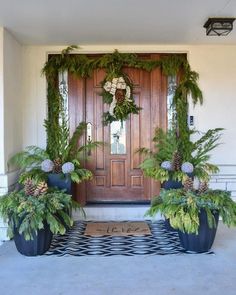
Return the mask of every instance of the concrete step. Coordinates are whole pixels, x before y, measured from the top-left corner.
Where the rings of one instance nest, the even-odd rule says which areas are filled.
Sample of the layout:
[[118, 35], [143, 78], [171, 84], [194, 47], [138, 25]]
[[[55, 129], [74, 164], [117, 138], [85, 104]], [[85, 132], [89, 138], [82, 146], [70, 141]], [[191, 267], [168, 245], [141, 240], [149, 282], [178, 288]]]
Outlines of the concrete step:
[[[86, 220], [94, 220], [98, 221], [107, 220], [113, 220], [117, 221], [122, 220], [149, 220], [153, 218], [146, 216], [144, 216], [146, 212], [150, 207], [150, 205], [104, 205], [98, 204], [100, 205], [89, 205], [84, 207], [84, 208], [86, 215]], [[78, 211], [74, 212], [73, 211], [73, 216], [74, 220], [79, 220], [84, 219], [82, 215]], [[161, 219], [161, 215], [157, 215], [154, 220]]]

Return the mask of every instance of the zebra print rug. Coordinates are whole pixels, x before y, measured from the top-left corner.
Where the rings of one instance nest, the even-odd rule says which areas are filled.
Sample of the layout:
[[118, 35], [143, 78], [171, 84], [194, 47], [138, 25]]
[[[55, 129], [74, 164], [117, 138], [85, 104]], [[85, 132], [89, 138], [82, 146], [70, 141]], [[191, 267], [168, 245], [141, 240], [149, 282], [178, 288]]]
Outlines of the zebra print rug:
[[[125, 256], [146, 255], [160, 255], [177, 254], [188, 253], [181, 247], [177, 231], [175, 232], [167, 231], [163, 219], [155, 222], [147, 221], [151, 231], [152, 235], [134, 236], [111, 236], [93, 237], [84, 235], [85, 229], [88, 222], [75, 222], [74, 226], [64, 235], [60, 235], [54, 236], [50, 249], [45, 255], [68, 256], [86, 256], [90, 255], [97, 256], [106, 256], [121, 255]], [[211, 251], [206, 254], [212, 254], [215, 253]]]

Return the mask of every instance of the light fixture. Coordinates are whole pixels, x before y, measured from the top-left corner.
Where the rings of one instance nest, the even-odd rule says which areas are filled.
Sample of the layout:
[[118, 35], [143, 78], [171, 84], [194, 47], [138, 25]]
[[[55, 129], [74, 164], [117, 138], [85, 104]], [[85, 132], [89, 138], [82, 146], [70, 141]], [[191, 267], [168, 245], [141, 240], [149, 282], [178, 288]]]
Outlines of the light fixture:
[[225, 36], [229, 34], [232, 31], [233, 27], [233, 23], [235, 19], [236, 18], [209, 18], [206, 22], [203, 27], [206, 28], [206, 35], [211, 36]]

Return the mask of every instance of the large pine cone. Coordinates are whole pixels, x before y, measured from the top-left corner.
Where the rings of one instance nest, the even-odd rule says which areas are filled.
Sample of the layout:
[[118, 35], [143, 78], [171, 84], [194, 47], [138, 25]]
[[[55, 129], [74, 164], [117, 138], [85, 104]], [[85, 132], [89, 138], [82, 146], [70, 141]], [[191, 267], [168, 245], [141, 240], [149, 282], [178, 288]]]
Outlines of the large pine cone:
[[200, 183], [198, 193], [201, 194], [205, 193], [208, 189], [208, 182], [205, 181]]
[[39, 182], [36, 187], [35, 189], [34, 196], [39, 196], [43, 194], [47, 193], [48, 189], [48, 186], [46, 182], [42, 181], [43, 182]]
[[182, 158], [179, 152], [177, 151], [175, 151], [173, 155], [173, 158], [172, 163], [173, 169], [174, 171], [178, 171], [181, 170]]
[[35, 191], [35, 186], [33, 180], [31, 178], [27, 178], [24, 183], [24, 190], [26, 195], [29, 196], [33, 196]]
[[187, 191], [192, 191], [193, 189], [193, 182], [192, 178], [188, 177], [187, 178], [184, 182], [184, 190]]
[[116, 99], [118, 104], [122, 104], [124, 102], [125, 98], [125, 90], [121, 89], [117, 89], [115, 95]]
[[62, 162], [60, 158], [58, 158], [53, 161], [54, 165], [53, 172], [58, 174], [62, 172]]

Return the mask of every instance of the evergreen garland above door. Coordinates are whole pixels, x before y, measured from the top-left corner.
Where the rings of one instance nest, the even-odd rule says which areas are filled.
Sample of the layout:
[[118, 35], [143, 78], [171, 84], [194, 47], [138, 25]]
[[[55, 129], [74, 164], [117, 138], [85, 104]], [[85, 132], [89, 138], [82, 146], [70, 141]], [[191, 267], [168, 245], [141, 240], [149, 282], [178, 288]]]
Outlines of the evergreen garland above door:
[[174, 94], [173, 105], [176, 110], [176, 129], [183, 145], [188, 142], [189, 136], [187, 120], [189, 97], [191, 97], [194, 105], [198, 103], [202, 104], [203, 100], [202, 93], [198, 85], [198, 73], [192, 71], [190, 65], [183, 55], [174, 54], [169, 56], [164, 56], [158, 60], [144, 60], [135, 54], [129, 53], [121, 53], [116, 50], [112, 53], [104, 55], [98, 58], [90, 58], [83, 54], [72, 54], [73, 50], [79, 48], [76, 46], [69, 46], [58, 55], [51, 55], [48, 61], [46, 62], [42, 71], [46, 77], [48, 85], [47, 97], [48, 107], [48, 117], [45, 123], [47, 131], [47, 149], [54, 149], [57, 144], [55, 140], [60, 137], [62, 127], [60, 123], [61, 114], [64, 112], [63, 107], [63, 99], [59, 92], [58, 81], [58, 74], [62, 72], [66, 71], [79, 77], [85, 78], [92, 75], [93, 70], [98, 69], [105, 69], [106, 76], [102, 84], [103, 88], [102, 96], [104, 102], [110, 105], [109, 111], [103, 115], [104, 124], [108, 124], [113, 121], [119, 120], [124, 121], [131, 113], [138, 114], [140, 109], [135, 103], [132, 96], [132, 82], [129, 78], [123, 71], [123, 67], [131, 67], [151, 71], [156, 68], [160, 68], [166, 76], [174, 76], [181, 73], [181, 78]]

